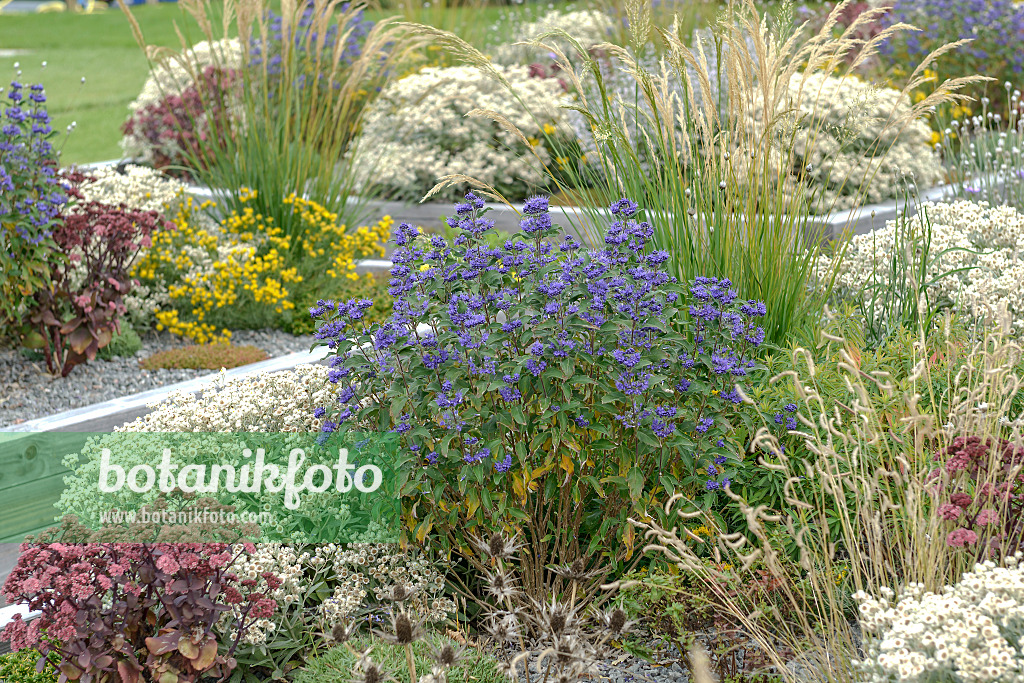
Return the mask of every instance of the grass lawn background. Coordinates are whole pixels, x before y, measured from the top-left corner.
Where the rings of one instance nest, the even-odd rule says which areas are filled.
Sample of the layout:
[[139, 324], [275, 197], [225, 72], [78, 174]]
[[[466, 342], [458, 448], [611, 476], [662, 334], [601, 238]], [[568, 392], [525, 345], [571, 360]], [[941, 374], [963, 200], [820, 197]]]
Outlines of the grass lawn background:
[[[120, 157], [120, 128], [127, 115], [127, 107], [140, 91], [148, 73], [147, 60], [135, 40], [126, 17], [117, 8], [90, 14], [47, 13], [43, 14], [0, 14], [0, 51], [17, 50], [26, 52], [12, 57], [0, 57], [0, 86], [5, 88], [14, 76], [14, 63], [20, 63], [22, 83], [44, 83], [54, 128], [61, 133], [54, 145], [63, 149], [62, 162], [68, 164], [102, 161]], [[175, 30], [175, 23], [192, 42], [203, 39], [197, 27], [175, 3], [132, 7], [147, 43], [171, 47], [181, 46]], [[423, 12], [415, 19], [451, 30], [458, 27], [460, 34], [472, 35], [479, 41], [493, 32], [486, 30], [507, 11], [499, 6]], [[395, 11], [367, 13], [371, 19], [394, 15]], [[69, 137], [63, 133], [73, 120], [78, 125]]]

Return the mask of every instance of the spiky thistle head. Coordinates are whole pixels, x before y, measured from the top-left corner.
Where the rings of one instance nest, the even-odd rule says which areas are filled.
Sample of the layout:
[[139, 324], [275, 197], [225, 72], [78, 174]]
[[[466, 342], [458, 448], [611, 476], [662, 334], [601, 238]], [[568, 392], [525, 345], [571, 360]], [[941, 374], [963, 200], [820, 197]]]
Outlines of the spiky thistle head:
[[602, 570], [597, 568], [588, 570], [586, 561], [582, 558], [578, 558], [571, 563], [560, 565], [550, 567], [551, 571], [561, 578], [581, 583], [602, 574]]
[[610, 637], [617, 638], [625, 634], [631, 629], [635, 622], [628, 620], [626, 612], [620, 608], [615, 609], [600, 613], [598, 618]]
[[485, 571], [487, 592], [499, 602], [503, 602], [510, 598], [517, 596], [519, 591], [515, 584], [516, 580], [512, 572], [505, 570]]
[[352, 679], [352, 683], [396, 683], [396, 679], [385, 672], [369, 655], [371, 647], [361, 653], [354, 667], [354, 675]]
[[500, 611], [491, 615], [488, 619], [485, 628], [493, 639], [500, 643], [508, 643], [516, 641], [519, 637], [521, 633], [521, 622], [519, 617], [514, 611]]
[[401, 583], [396, 583], [387, 589], [383, 594], [383, 598], [390, 601], [400, 603], [410, 599], [415, 595], [415, 590]]
[[391, 631], [390, 633], [375, 630], [374, 633], [383, 640], [391, 644], [406, 645], [413, 643], [423, 637], [424, 631], [422, 625], [415, 623], [411, 617], [407, 612], [399, 612], [392, 616]]
[[331, 630], [331, 637], [335, 643], [340, 644], [347, 642], [355, 633], [357, 629], [357, 625], [351, 622], [344, 621], [334, 625]]
[[440, 647], [431, 646], [431, 655], [437, 668], [439, 668], [443, 671], [459, 663], [462, 659], [466, 651], [466, 645], [457, 646], [449, 641], [445, 641]]
[[478, 537], [472, 537], [472, 543], [480, 554], [489, 559], [503, 560], [512, 559], [522, 546], [519, 540], [518, 534], [510, 538], [498, 533], [494, 533], [485, 539]]

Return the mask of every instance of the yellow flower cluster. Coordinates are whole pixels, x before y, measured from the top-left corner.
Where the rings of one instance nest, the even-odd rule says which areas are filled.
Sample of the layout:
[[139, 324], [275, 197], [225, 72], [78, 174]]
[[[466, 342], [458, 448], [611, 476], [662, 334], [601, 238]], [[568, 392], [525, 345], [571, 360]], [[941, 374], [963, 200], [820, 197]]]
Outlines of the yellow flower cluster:
[[[200, 344], [226, 342], [230, 336], [229, 325], [273, 324], [281, 315], [296, 308], [292, 298], [297, 285], [309, 281], [314, 288], [325, 279], [359, 280], [355, 271], [357, 259], [382, 255], [392, 222], [390, 217], [348, 233], [336, 215], [317, 203], [292, 194], [281, 201], [292, 209], [298, 230], [289, 236], [269, 218], [246, 206], [215, 223], [196, 210], [209, 208], [210, 204], [197, 205], [191, 198], [185, 201], [172, 220], [176, 228], [154, 235], [152, 248], [137, 263], [134, 275], [143, 281], [162, 279], [167, 285], [170, 307], [155, 312], [159, 328], [192, 339]], [[256, 199], [256, 191], [243, 188], [239, 196], [243, 203]]]

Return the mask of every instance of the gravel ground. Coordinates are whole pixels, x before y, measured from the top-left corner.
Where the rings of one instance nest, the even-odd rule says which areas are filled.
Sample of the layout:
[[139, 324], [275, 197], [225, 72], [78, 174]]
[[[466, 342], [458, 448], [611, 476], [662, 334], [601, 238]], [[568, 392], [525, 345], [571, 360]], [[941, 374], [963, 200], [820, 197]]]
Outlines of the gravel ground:
[[[54, 378], [47, 374], [44, 363], [29, 360], [16, 349], [0, 349], [0, 428], [107, 400], [125, 396], [209, 374], [210, 370], [187, 370], [183, 369], [148, 371], [139, 367], [139, 361], [157, 352], [185, 345], [190, 343], [170, 335], [152, 333], [143, 338], [143, 347], [134, 357], [95, 361], [76, 367], [67, 378]], [[312, 336], [295, 336], [275, 330], [245, 331], [233, 332], [232, 342], [237, 345], [254, 345], [275, 357], [308, 350], [312, 342]]]

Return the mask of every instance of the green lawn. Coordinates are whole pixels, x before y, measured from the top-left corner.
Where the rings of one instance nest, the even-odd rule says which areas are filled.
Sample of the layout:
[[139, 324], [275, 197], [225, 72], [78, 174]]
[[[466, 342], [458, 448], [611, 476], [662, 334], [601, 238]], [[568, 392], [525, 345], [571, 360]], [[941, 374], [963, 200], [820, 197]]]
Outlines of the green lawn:
[[[13, 57], [0, 57], [0, 85], [5, 85], [14, 74], [13, 65], [19, 62], [24, 82], [41, 82], [45, 85], [55, 129], [62, 132], [73, 120], [77, 125], [75, 132], [61, 141], [64, 163], [81, 163], [120, 158], [120, 127], [127, 114], [127, 107], [144, 85], [148, 68], [147, 60], [135, 41], [126, 17], [116, 8], [93, 14], [0, 14], [0, 51], [23, 50], [27, 52]], [[202, 39], [197, 28], [175, 3], [133, 7], [147, 43], [175, 47], [181, 45], [175, 33], [176, 23], [193, 43]], [[488, 30], [504, 10], [498, 7], [486, 7], [481, 9], [427, 10], [412, 18], [451, 29], [461, 26], [460, 33], [477, 42], [488, 42], [497, 36]], [[390, 11], [370, 14], [372, 20], [398, 12]], [[468, 22], [477, 30], [466, 30]]]
[[[136, 43], [127, 20], [118, 9], [92, 14], [0, 14], [0, 50], [24, 50], [28, 52], [12, 57], [0, 57], [0, 76], [5, 84], [14, 75], [13, 64], [20, 63], [23, 82], [41, 82], [45, 85], [55, 129], [62, 131], [74, 120], [77, 124], [76, 130], [63, 141], [63, 162], [79, 163], [119, 158], [120, 126], [125, 119], [128, 104], [134, 99], [145, 81], [148, 69], [146, 58]], [[176, 21], [185, 30], [197, 32], [176, 4], [137, 7], [135, 12], [148, 42], [170, 46], [179, 45], [174, 29]]]

